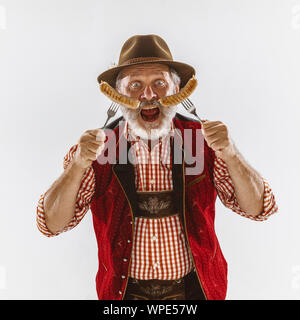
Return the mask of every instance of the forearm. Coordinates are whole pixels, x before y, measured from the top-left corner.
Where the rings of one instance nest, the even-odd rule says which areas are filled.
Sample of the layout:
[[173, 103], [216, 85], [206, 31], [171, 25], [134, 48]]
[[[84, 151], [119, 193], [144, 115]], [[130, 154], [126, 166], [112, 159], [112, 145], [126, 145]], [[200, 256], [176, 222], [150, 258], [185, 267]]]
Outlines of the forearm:
[[77, 197], [81, 182], [83, 176], [86, 169], [83, 168], [77, 165], [72, 161], [62, 174], [53, 184], [46, 193], [44, 198], [45, 218], [46, 224], [49, 230], [54, 233], [62, 230], [71, 220], [75, 214], [75, 208]]
[[259, 173], [250, 166], [245, 160], [238, 150], [234, 147], [236, 151], [234, 155], [224, 160], [227, 166], [228, 171], [233, 183], [236, 197], [237, 200], [241, 209], [248, 214], [253, 216], [257, 216], [263, 212], [264, 186], [263, 180]]

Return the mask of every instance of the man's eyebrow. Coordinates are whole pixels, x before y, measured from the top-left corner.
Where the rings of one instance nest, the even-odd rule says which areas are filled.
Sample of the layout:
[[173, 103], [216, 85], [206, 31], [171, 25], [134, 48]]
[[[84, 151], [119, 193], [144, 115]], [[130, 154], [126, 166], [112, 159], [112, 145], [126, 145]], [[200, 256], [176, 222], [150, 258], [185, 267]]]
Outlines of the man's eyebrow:
[[[135, 73], [131, 73], [130, 76], [139, 76], [143, 73], [136, 72]], [[163, 75], [163, 72], [161, 71], [156, 71], [158, 72], [153, 72], [153, 74], [159, 75]]]

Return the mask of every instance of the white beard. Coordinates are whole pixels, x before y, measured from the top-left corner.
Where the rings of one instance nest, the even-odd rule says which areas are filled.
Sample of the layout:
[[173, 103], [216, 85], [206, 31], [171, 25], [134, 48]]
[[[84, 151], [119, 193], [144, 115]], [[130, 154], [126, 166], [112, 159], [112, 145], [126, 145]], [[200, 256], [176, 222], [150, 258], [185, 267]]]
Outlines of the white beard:
[[129, 109], [123, 106], [120, 106], [123, 115], [128, 124], [131, 131], [134, 135], [139, 137], [144, 140], [155, 140], [165, 137], [170, 132], [172, 119], [173, 119], [177, 111], [177, 105], [170, 107], [160, 107], [161, 117], [161, 121], [159, 127], [157, 124], [155, 125], [150, 122], [149, 123], [145, 122], [145, 128], [141, 127], [141, 126], [138, 120], [138, 109], [136, 110]]

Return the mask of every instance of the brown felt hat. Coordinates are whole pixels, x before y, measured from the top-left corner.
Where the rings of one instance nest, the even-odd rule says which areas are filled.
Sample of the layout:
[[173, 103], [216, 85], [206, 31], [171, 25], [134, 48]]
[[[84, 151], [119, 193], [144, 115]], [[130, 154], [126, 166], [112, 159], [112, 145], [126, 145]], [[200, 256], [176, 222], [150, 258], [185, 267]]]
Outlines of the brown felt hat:
[[105, 81], [113, 87], [115, 87], [115, 83], [119, 72], [125, 67], [141, 64], [150, 63], [160, 63], [168, 66], [177, 71], [181, 79], [181, 86], [182, 88], [195, 73], [194, 68], [187, 64], [175, 61], [174, 60], [167, 44], [161, 37], [152, 34], [150, 35], [137, 35], [133, 36], [126, 41], [122, 47], [120, 54], [119, 61], [117, 66], [109, 69], [98, 76], [98, 82]]

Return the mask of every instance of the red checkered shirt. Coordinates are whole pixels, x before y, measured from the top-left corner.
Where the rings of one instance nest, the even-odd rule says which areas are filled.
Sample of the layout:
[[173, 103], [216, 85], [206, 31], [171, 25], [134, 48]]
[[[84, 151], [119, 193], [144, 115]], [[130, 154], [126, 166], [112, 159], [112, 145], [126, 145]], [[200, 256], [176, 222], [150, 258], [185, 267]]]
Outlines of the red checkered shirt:
[[[184, 233], [178, 213], [174, 212], [174, 214], [165, 218], [149, 219], [135, 216], [134, 227], [135, 237], [133, 243], [130, 276], [137, 279], [159, 279], [163, 280], [178, 279], [189, 273], [193, 266], [192, 258], [185, 241]], [[131, 134], [127, 124], [125, 124], [125, 136], [131, 143], [131, 155], [135, 160], [134, 167], [136, 192], [161, 191], [173, 191], [172, 171], [170, 155], [169, 135], [161, 140], [150, 149], [146, 143]], [[264, 210], [260, 215], [253, 217], [242, 211], [235, 196], [233, 184], [224, 161], [216, 157], [213, 172], [214, 182], [219, 198], [226, 207], [243, 216], [258, 221], [266, 220], [270, 215], [277, 211], [277, 206], [272, 192], [268, 183], [264, 178]], [[39, 230], [48, 237], [54, 236], [74, 228], [83, 218], [90, 207], [91, 200], [95, 191], [95, 176], [92, 166], [85, 171], [77, 197], [74, 217], [64, 229], [56, 233], [51, 233], [46, 225], [43, 201], [44, 193], [40, 198], [37, 209], [37, 225]], [[69, 165], [77, 149], [77, 145], [74, 145], [64, 158], [64, 170]], [[174, 132], [173, 123], [170, 134]]]

